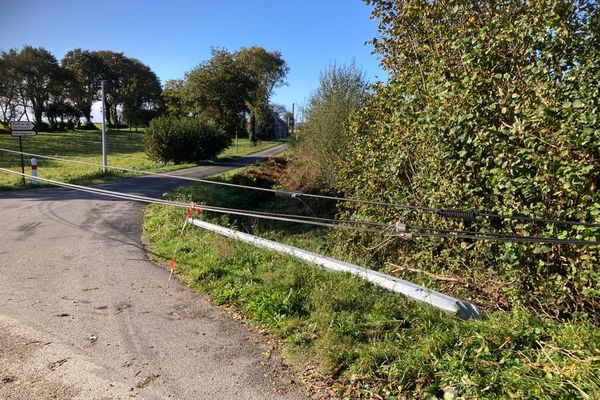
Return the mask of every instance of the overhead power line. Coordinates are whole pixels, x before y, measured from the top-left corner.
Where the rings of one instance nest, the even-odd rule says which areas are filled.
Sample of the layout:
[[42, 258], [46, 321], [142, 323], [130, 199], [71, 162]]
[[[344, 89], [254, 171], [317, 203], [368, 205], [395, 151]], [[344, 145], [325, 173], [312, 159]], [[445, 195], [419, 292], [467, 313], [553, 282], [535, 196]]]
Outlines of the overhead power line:
[[[469, 220], [479, 217], [494, 219], [514, 220], [559, 225], [565, 225], [591, 227], [600, 227], [600, 223], [592, 222], [553, 219], [540, 217], [534, 217], [522, 215], [515, 215], [501, 214], [479, 211], [440, 208], [374, 201], [335, 196], [313, 194], [295, 191], [267, 188], [258, 187], [184, 176], [173, 175], [165, 173], [159, 173], [116, 166], [107, 166], [106, 167], [113, 170], [134, 173], [144, 175], [183, 180], [208, 184], [244, 189], [268, 192], [279, 195], [299, 199], [300, 197], [321, 199], [359, 204], [397, 208], [412, 211], [416, 211], [432, 213], [447, 218]], [[102, 164], [70, 159], [61, 157], [43, 155], [0, 148], [0, 151], [17, 154], [22, 154], [35, 157], [99, 167], [103, 167]]]
[[[295, 215], [270, 213], [220, 207], [208, 205], [197, 205], [197, 208], [204, 210], [223, 214], [227, 214], [265, 219], [284, 222], [300, 223], [339, 229], [348, 229], [372, 232], [381, 232], [381, 230], [367, 227], [345, 225], [336, 223], [339, 220], [330, 220], [323, 218], [307, 217]], [[190, 208], [190, 203], [181, 202], [154, 198], [128, 193], [117, 192], [103, 189], [67, 183], [38, 177], [39, 181], [48, 183], [53, 185], [81, 191], [110, 197], [161, 205], [173, 206], [181, 208]], [[4, 168], [0, 168], [1, 171], [21, 176], [30, 177], [24, 174]], [[323, 221], [331, 221], [329, 223]]]
[[[366, 222], [367, 226], [347, 225], [358, 221], [343, 221], [323, 218], [284, 214], [253, 211], [212, 206], [208, 205], [198, 205], [193, 207], [211, 212], [256, 218], [275, 221], [305, 224], [330, 228], [400, 236], [405, 238], [418, 237], [437, 237], [478, 240], [508, 241], [517, 242], [581, 245], [600, 245], [600, 241], [589, 241], [573, 239], [565, 239], [542, 237], [533, 237], [505, 234], [496, 234], [481, 232], [465, 231], [424, 227], [410, 227], [399, 230], [397, 226], [404, 224], [389, 225]], [[125, 193], [67, 183], [38, 177], [39, 180], [53, 185], [109, 197], [154, 204], [184, 208], [190, 208], [190, 203], [148, 197], [129, 193]], [[0, 171], [20, 176], [29, 177], [25, 174], [1, 167]]]

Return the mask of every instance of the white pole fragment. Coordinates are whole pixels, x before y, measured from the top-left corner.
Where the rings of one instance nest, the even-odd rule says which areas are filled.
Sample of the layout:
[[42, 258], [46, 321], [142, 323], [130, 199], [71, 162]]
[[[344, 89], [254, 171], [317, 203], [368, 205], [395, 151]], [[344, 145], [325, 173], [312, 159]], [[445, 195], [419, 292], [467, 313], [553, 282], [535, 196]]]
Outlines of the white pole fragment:
[[39, 183], [37, 178], [38, 174], [37, 168], [38, 164], [38, 160], [34, 157], [30, 159], [31, 167], [31, 174], [32, 178], [31, 179], [31, 183], [34, 185], [38, 185], [38, 183]]
[[426, 288], [416, 284], [360, 266], [314, 253], [295, 247], [283, 244], [213, 224], [197, 219], [189, 218], [188, 222], [195, 226], [260, 247], [291, 255], [305, 262], [316, 265], [326, 270], [340, 272], [347, 272], [393, 292], [402, 294], [411, 299], [428, 304], [461, 319], [480, 318], [480, 312], [475, 305]]
[[105, 99], [105, 82], [103, 79], [101, 82], [102, 112], [102, 166], [103, 164], [102, 170], [105, 175], [107, 171], [106, 136], [106, 130], [105, 126], [106, 122], [105, 111], [106, 104]]

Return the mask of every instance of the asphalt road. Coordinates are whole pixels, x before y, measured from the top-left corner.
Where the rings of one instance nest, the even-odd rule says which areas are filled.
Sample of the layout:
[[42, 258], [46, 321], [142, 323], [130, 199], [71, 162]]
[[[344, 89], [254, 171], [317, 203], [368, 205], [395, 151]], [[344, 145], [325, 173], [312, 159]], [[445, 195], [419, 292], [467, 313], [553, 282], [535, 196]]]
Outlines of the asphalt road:
[[[207, 299], [175, 279], [166, 293], [168, 270], [150, 262], [140, 241], [143, 205], [70, 190], [52, 189], [0, 192], [0, 399], [128, 399], [132, 398], [163, 399], [300, 399], [304, 397], [301, 385], [295, 383], [265, 338], [210, 303]], [[186, 181], [165, 178], [141, 177], [108, 182], [95, 186], [154, 197]], [[210, 165], [177, 172], [177, 175], [204, 177], [231, 169], [232, 165]], [[239, 160], [236, 163], [248, 163], [283, 150], [282, 145]]]

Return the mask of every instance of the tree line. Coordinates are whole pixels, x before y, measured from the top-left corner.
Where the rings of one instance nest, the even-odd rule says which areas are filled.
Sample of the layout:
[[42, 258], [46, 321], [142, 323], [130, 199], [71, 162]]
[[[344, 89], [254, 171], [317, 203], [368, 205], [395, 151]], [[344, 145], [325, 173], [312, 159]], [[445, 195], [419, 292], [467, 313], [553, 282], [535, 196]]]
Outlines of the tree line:
[[282, 116], [289, 125], [293, 117], [281, 106], [274, 106], [270, 102], [274, 89], [284, 84], [289, 68], [279, 51], [270, 52], [261, 47], [253, 46], [232, 52], [222, 49], [213, 49], [211, 58], [185, 74], [183, 79], [169, 80], [165, 83], [163, 94], [167, 114], [178, 116], [195, 116], [207, 118], [215, 122], [230, 137], [238, 133], [247, 134], [252, 141], [259, 139], [272, 137], [275, 129], [275, 117]]
[[165, 106], [165, 115], [151, 121], [145, 135], [145, 145], [147, 154], [152, 160], [177, 163], [197, 161], [215, 156], [230, 144], [234, 136], [247, 135], [252, 142], [262, 139], [267, 139], [287, 134], [287, 126], [281, 117], [287, 118], [288, 123], [293, 121], [292, 115], [286, 113], [285, 107], [272, 105], [270, 99], [275, 88], [285, 83], [285, 77], [289, 68], [279, 52], [270, 52], [260, 47], [255, 46], [232, 52], [222, 49], [213, 49], [211, 58], [185, 74], [183, 79], [170, 80], [166, 82], [162, 95]]
[[34, 122], [41, 127], [46, 127], [44, 117], [48, 120], [49, 129], [69, 127], [93, 127], [91, 111], [93, 103], [100, 100], [101, 81], [105, 80], [106, 104], [106, 112], [109, 125], [116, 126], [126, 123], [132, 126], [145, 125], [152, 118], [165, 110], [161, 95], [162, 88], [159, 79], [153, 71], [139, 60], [126, 56], [122, 53], [107, 50], [95, 51], [76, 49], [67, 52], [59, 63], [55, 56], [46, 49], [26, 46], [19, 51], [14, 49], [0, 53], [0, 122], [6, 126], [12, 121], [33, 116]]
[[68, 127], [93, 128], [91, 110], [94, 103], [101, 100], [101, 81], [105, 82], [107, 120], [110, 126], [146, 126], [151, 119], [163, 114], [178, 117], [200, 117], [211, 120], [230, 137], [247, 134], [253, 139], [273, 137], [277, 116], [285, 118], [287, 124], [291, 124], [293, 118], [282, 106], [273, 106], [270, 102], [274, 89], [284, 84], [289, 68], [279, 51], [270, 52], [261, 47], [255, 46], [232, 52], [222, 49], [213, 49], [211, 58], [189, 71], [182, 79], [168, 80], [162, 88], [160, 81], [152, 69], [139, 60], [111, 50], [91, 51], [77, 48], [66, 53], [60, 62], [47, 49], [25, 46], [21, 50], [11, 49], [0, 54], [0, 122], [6, 126], [12, 121], [31, 117], [38, 126], [51, 129]]

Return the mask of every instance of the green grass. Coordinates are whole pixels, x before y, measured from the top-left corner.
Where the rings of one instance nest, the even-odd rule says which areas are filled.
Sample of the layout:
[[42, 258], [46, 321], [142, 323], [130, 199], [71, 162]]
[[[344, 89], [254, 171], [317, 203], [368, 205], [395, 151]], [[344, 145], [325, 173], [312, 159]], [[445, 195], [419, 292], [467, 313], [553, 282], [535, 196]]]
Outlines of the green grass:
[[[36, 137], [26, 137], [22, 139], [24, 152], [60, 157], [95, 163], [101, 163], [101, 131], [88, 131], [78, 130], [63, 132], [40, 132]], [[107, 155], [108, 165], [123, 167], [133, 169], [156, 171], [167, 171], [194, 166], [198, 164], [158, 164], [148, 159], [144, 151], [143, 132], [132, 132], [127, 129], [107, 131]], [[39, 158], [38, 163], [38, 175], [43, 178], [73, 183], [90, 183], [132, 175], [114, 171], [107, 175], [103, 175], [99, 167], [76, 164], [60, 161], [50, 160]], [[255, 147], [246, 139], [239, 139], [239, 150], [234, 145], [226, 150], [219, 156], [218, 160], [229, 159], [242, 156], [271, 147], [282, 141], [262, 141]], [[0, 167], [21, 172], [20, 155], [0, 151]], [[0, 189], [10, 189], [22, 187], [20, 177], [11, 175], [7, 173], [0, 173]], [[0, 147], [12, 150], [19, 150], [18, 139], [9, 135], [3, 134], [0, 138]], [[25, 173], [30, 174], [29, 157], [25, 155]], [[25, 187], [31, 187], [28, 183]]]
[[237, 147], [234, 138], [232, 145], [222, 153], [219, 155], [219, 159], [233, 158], [247, 155], [248, 154], [267, 149], [281, 143], [285, 143], [287, 141], [285, 139], [272, 141], [263, 141], [259, 142], [255, 145], [250, 142], [247, 138], [239, 138]]
[[[218, 304], [233, 304], [250, 320], [281, 339], [284, 358], [299, 370], [315, 366], [340, 396], [390, 399], [405, 398], [430, 399], [444, 398], [483, 399], [541, 399], [600, 398], [600, 330], [585, 321], [562, 323], [516, 308], [512, 313], [484, 312], [482, 320], [460, 321], [436, 310], [374, 287], [355, 277], [322, 271], [291, 258], [243, 244], [190, 226], [178, 247], [177, 272], [189, 285], [207, 294]], [[242, 230], [340, 258], [345, 258], [330, 242], [327, 231], [282, 223], [221, 216], [205, 213], [204, 218]], [[201, 201], [212, 205], [278, 211], [299, 210], [296, 200], [234, 189], [203, 185], [189, 185], [171, 192], [168, 197], [188, 201]], [[156, 261], [164, 262], [170, 258], [177, 242], [177, 234], [184, 217], [184, 210], [152, 205], [145, 211], [144, 236]], [[323, 204], [311, 204], [314, 212], [328, 212]], [[235, 179], [233, 173], [218, 179]]]

